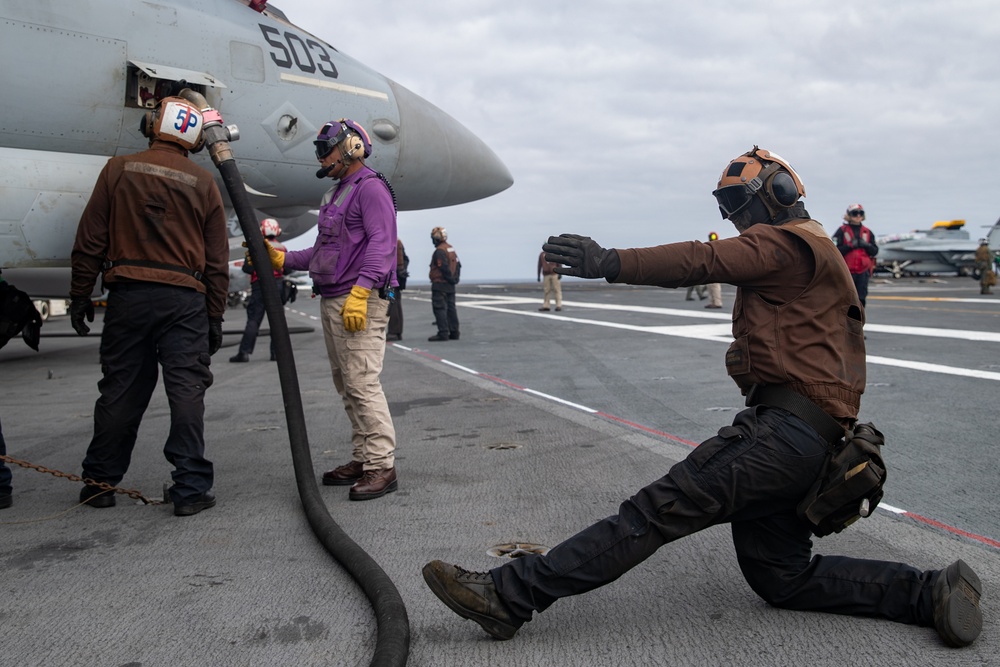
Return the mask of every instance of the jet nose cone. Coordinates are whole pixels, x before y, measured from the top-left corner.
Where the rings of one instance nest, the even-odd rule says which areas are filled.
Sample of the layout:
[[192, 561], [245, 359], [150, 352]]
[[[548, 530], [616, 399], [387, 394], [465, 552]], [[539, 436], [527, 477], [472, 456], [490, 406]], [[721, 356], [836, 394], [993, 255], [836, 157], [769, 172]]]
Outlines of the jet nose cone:
[[503, 191], [513, 184], [512, 174], [494, 152], [479, 138], [453, 118], [430, 103], [395, 82], [388, 81], [396, 99], [400, 120], [400, 141], [397, 167], [390, 180], [397, 195], [401, 210], [415, 210], [456, 205], [488, 197]]

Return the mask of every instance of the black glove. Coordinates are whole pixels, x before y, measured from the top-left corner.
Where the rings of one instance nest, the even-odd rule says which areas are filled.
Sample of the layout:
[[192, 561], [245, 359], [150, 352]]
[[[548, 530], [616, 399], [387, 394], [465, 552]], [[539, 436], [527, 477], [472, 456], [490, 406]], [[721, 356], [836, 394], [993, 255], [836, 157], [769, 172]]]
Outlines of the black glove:
[[72, 298], [69, 309], [70, 318], [72, 326], [79, 336], [84, 336], [88, 334], [90, 329], [84, 322], [84, 317], [89, 322], [94, 322], [94, 309], [92, 300], [87, 296], [76, 296]]
[[863, 243], [862, 248], [870, 257], [874, 257], [877, 253], [877, 247], [870, 243]]
[[223, 320], [222, 318], [209, 318], [209, 351], [210, 355], [214, 355], [222, 346], [223, 338], [222, 326]]
[[620, 259], [615, 249], [605, 249], [588, 237], [571, 234], [563, 234], [559, 236], [551, 236], [542, 248], [545, 253], [545, 260], [563, 265], [555, 269], [555, 273], [591, 279], [603, 277], [612, 280], [616, 279], [620, 271]]
[[31, 311], [29, 315], [29, 319], [21, 333], [23, 341], [33, 350], [39, 351], [40, 329], [43, 323], [41, 316], [37, 309], [31, 303]]
[[4, 347], [15, 334], [20, 333], [26, 344], [37, 352], [42, 319], [29, 295], [7, 283], [0, 277], [0, 348]]

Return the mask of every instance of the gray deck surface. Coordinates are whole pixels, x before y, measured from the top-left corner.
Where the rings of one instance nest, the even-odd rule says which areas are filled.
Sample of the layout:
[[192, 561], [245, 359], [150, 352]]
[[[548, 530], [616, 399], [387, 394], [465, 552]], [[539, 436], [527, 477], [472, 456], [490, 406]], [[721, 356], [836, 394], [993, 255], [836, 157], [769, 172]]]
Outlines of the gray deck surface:
[[[728, 314], [685, 301], [683, 291], [564, 281], [564, 312], [541, 314], [538, 285], [460, 286], [461, 341], [433, 344], [429, 293], [418, 286], [404, 292], [405, 340], [387, 349], [383, 379], [398, 437], [399, 491], [376, 501], [348, 502], [346, 486], [320, 489], [334, 519], [392, 577], [406, 605], [411, 629], [409, 665], [436, 667], [572, 665], [922, 666], [999, 664], [1000, 512], [997, 503], [996, 397], [1000, 370], [1000, 297], [979, 297], [975, 281], [950, 277], [942, 281], [906, 280], [874, 284], [868, 306], [869, 385], [861, 414], [886, 432], [890, 477], [883, 509], [841, 534], [817, 541], [816, 551], [907, 562], [934, 569], [963, 557], [984, 580], [984, 633], [971, 648], [947, 649], [933, 630], [877, 620], [775, 610], [756, 597], [742, 578], [724, 525], [666, 546], [617, 582], [589, 594], [560, 601], [508, 642], [491, 641], [474, 623], [459, 619], [430, 593], [419, 574], [422, 564], [435, 558], [482, 570], [502, 562], [486, 552], [495, 545], [517, 541], [551, 545], [616, 510], [622, 500], [655, 478], [730, 420], [743, 402], [723, 367]], [[376, 627], [370, 605], [354, 582], [320, 546], [303, 517], [294, 479], [276, 366], [269, 360], [264, 336], [249, 364], [228, 364], [244, 322], [243, 309], [228, 311], [226, 347], [212, 359], [216, 382], [207, 395], [206, 438], [216, 469], [217, 506], [194, 517], [175, 518], [167, 505], [145, 505], [120, 495], [118, 507], [102, 510], [77, 506], [78, 483], [15, 467], [15, 506], [0, 513], [0, 628], [0, 665], [261, 666], [367, 665], [372, 657]], [[76, 474], [90, 437], [99, 370], [97, 337], [71, 338], [68, 317], [47, 321], [39, 354], [15, 340], [0, 352], [0, 412], [10, 456]], [[316, 327], [292, 338], [316, 474], [349, 460], [349, 426], [332, 384], [314, 301], [302, 296], [286, 313], [290, 327]], [[167, 400], [159, 387], [144, 419], [130, 470], [121, 486], [158, 498], [171, 470], [160, 452], [168, 424]], [[987, 341], [941, 336], [955, 330], [987, 331]], [[939, 333], [915, 332], [892, 327], [928, 327]], [[723, 300], [731, 308], [734, 292], [727, 285]], [[937, 365], [914, 368], [898, 361]]]

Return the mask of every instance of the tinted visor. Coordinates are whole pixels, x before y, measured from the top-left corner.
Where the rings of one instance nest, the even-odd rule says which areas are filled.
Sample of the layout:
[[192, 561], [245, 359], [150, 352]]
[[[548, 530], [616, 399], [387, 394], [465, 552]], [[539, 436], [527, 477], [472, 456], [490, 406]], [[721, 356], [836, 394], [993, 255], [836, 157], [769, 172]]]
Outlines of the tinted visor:
[[323, 160], [326, 157], [333, 151], [337, 144], [327, 140], [318, 140], [314, 141], [316, 156], [319, 160]]
[[[318, 137], [314, 142], [317, 159], [322, 160], [330, 154], [343, 139], [345, 139], [348, 133], [347, 129], [339, 123], [327, 123], [321, 130]], [[330, 136], [332, 130], [336, 130], [336, 135]]]
[[727, 186], [716, 190], [712, 193], [716, 198], [723, 218], [727, 219], [743, 210], [750, 202], [754, 193], [750, 188], [743, 184]]

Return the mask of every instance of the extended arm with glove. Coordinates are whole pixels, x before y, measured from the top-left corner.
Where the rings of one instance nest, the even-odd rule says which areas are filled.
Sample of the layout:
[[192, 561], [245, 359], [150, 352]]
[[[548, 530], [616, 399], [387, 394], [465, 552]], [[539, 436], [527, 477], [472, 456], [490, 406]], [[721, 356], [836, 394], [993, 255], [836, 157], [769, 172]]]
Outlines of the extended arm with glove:
[[542, 246], [547, 261], [563, 265], [556, 268], [555, 273], [591, 279], [598, 278], [605, 278], [611, 281], [617, 278], [621, 268], [620, 259], [616, 250], [603, 248], [589, 237], [572, 234], [564, 234], [549, 237], [548, 242]]

